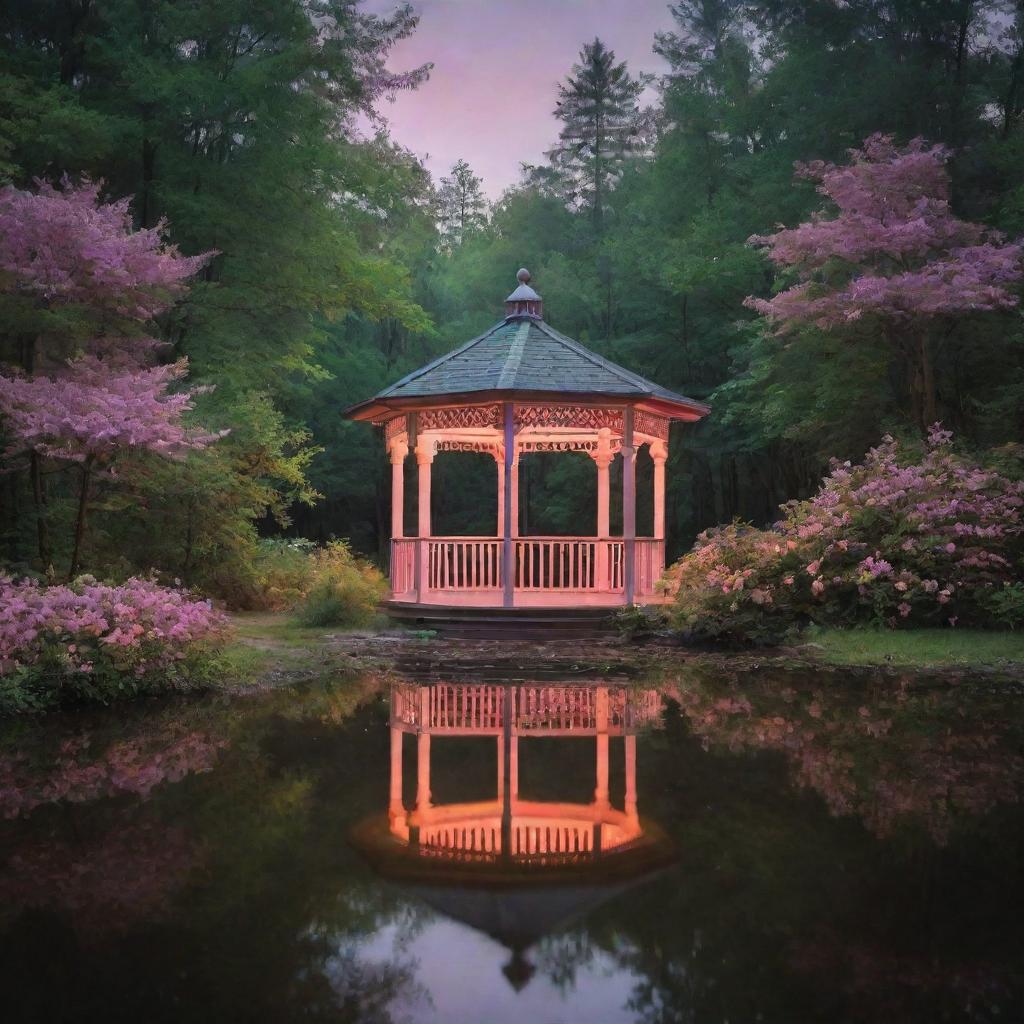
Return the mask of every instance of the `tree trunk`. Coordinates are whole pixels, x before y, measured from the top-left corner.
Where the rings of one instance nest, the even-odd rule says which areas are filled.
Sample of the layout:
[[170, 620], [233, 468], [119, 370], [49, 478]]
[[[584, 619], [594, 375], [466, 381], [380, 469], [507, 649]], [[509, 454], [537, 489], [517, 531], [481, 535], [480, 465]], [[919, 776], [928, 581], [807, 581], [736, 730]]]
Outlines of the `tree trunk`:
[[93, 460], [90, 455], [83, 464], [78, 509], [76, 518], [73, 549], [68, 575], [69, 582], [79, 573], [82, 543], [84, 538]]
[[30, 456], [30, 473], [37, 530], [38, 552], [43, 571], [48, 573], [52, 559], [52, 555], [50, 546], [47, 513], [47, 498], [45, 484], [42, 476], [41, 461], [38, 454], [33, 451]]
[[927, 332], [922, 332], [919, 341], [919, 364], [921, 395], [921, 420], [919, 424], [923, 434], [927, 434], [928, 429], [938, 419], [936, 386], [931, 338]]
[[194, 533], [195, 499], [193, 495], [189, 497], [188, 506], [182, 575], [186, 585], [191, 585], [191, 577], [194, 548]]

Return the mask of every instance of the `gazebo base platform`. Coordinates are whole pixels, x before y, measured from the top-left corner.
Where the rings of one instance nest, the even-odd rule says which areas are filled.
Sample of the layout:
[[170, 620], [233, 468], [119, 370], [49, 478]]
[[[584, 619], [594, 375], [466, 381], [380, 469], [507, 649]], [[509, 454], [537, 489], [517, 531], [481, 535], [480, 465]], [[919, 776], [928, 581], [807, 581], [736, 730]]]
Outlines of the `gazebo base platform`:
[[411, 628], [434, 630], [445, 637], [456, 639], [560, 640], [599, 639], [614, 635], [613, 613], [622, 605], [620, 596], [616, 602], [563, 604], [537, 607], [517, 607], [449, 605], [390, 600], [382, 605], [390, 618]]

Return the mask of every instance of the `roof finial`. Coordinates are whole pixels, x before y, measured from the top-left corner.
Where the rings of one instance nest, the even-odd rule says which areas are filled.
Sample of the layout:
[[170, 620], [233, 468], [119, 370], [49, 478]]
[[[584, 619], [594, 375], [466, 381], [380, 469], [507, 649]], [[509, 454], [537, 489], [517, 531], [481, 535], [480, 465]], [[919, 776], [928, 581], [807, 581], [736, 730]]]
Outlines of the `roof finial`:
[[520, 316], [543, 317], [543, 306], [541, 297], [529, 284], [532, 274], [525, 268], [521, 268], [516, 274], [519, 285], [506, 299], [506, 318]]

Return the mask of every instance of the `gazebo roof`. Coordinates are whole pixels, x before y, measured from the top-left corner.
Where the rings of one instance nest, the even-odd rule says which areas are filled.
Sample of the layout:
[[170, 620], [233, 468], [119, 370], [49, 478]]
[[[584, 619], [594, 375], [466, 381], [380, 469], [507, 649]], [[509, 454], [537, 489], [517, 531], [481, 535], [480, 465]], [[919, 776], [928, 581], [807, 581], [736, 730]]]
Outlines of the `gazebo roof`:
[[611, 398], [638, 401], [674, 419], [697, 420], [709, 412], [708, 406], [667, 389], [602, 357], [553, 329], [534, 310], [540, 311], [540, 299], [528, 285], [529, 275], [520, 271], [521, 286], [507, 298], [507, 317], [474, 339], [417, 370], [379, 392], [375, 397], [350, 408], [345, 414], [355, 419], [373, 419], [387, 410], [436, 404], [437, 399], [457, 397], [463, 400], [504, 399], [520, 396], [542, 398]]

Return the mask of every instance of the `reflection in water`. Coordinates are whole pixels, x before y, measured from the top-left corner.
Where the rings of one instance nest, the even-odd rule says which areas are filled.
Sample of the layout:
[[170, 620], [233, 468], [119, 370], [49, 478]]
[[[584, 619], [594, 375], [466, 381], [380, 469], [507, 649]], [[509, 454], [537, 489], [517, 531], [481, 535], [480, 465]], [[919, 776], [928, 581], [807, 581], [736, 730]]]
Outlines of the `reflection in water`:
[[771, 679], [754, 679], [724, 691], [720, 684], [665, 687], [665, 696], [678, 703], [692, 731], [709, 749], [777, 751], [785, 756], [796, 784], [819, 793], [834, 816], [856, 815], [878, 837], [888, 837], [901, 826], [922, 825], [936, 842], [945, 845], [954, 826], [983, 816], [998, 805], [1017, 803], [1024, 781], [1024, 753], [1012, 737], [1019, 725], [1019, 715], [1006, 715], [1004, 706], [987, 707], [976, 700], [969, 714], [962, 691], [946, 688], [915, 693], [895, 684], [881, 689], [869, 697], [841, 686], [800, 691]]
[[993, 1024], [1024, 1019], [1021, 840], [1024, 835], [1024, 718], [1013, 686], [909, 685], [897, 679], [748, 672], [726, 675], [679, 669], [653, 689], [575, 681], [571, 684], [380, 685], [370, 677], [262, 694], [244, 701], [169, 703], [19, 723], [0, 730], [0, 937], [4, 1022], [332, 1021], [378, 1024], [516, 1024], [730, 1022], [734, 1024]]
[[[637, 732], [661, 721], [661, 695], [655, 690], [630, 690], [621, 686], [592, 685], [402, 684], [392, 686], [390, 706], [390, 764], [387, 836], [379, 818], [368, 820], [355, 830], [354, 839], [382, 872], [413, 884], [416, 895], [434, 909], [500, 941], [514, 954], [502, 970], [515, 989], [525, 986], [535, 970], [524, 951], [568, 921], [582, 916], [670, 861], [672, 852], [660, 829], [639, 819], [637, 791]], [[586, 802], [526, 799], [520, 794], [520, 755], [529, 756], [529, 741], [544, 738], [573, 743], [587, 739], [594, 742], [593, 798]], [[496, 764], [492, 799], [435, 804], [431, 790], [432, 744], [482, 737], [495, 740]], [[403, 737], [414, 737], [416, 760], [414, 803], [407, 809], [403, 802]], [[624, 791], [620, 807], [610, 797], [610, 740], [621, 738]]]

